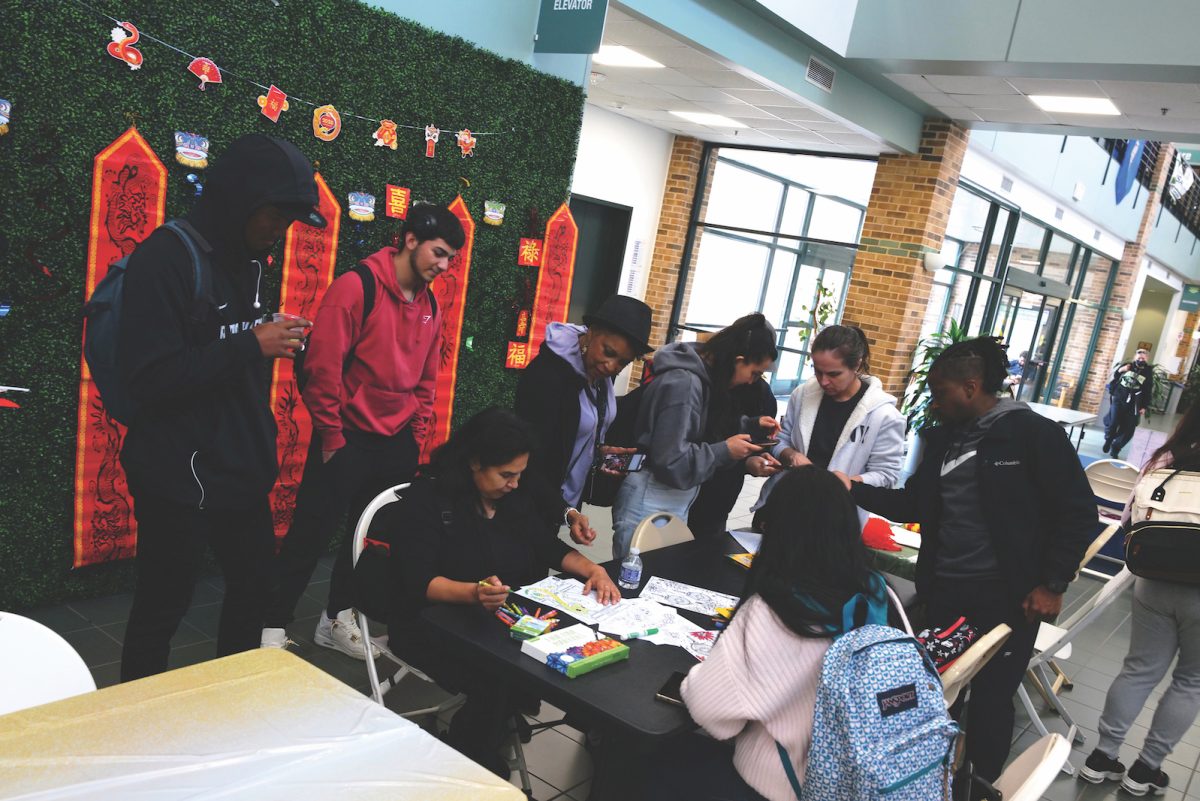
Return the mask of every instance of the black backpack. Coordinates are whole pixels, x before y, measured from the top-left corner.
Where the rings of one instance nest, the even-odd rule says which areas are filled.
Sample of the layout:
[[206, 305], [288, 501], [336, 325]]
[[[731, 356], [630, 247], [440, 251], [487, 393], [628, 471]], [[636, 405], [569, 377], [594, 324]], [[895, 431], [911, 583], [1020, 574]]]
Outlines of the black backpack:
[[[122, 311], [124, 283], [130, 254], [111, 264], [106, 275], [95, 287], [83, 310], [86, 319], [84, 355], [91, 376], [99, 392], [101, 400], [109, 416], [127, 427], [136, 415], [136, 405], [122, 382], [117, 362], [118, 335]], [[194, 321], [201, 319], [212, 302], [212, 277], [208, 262], [195, 242], [199, 235], [189, 223], [181, 219], [171, 219], [162, 226], [175, 234], [185, 246], [191, 260], [194, 282], [193, 304], [189, 317]]]

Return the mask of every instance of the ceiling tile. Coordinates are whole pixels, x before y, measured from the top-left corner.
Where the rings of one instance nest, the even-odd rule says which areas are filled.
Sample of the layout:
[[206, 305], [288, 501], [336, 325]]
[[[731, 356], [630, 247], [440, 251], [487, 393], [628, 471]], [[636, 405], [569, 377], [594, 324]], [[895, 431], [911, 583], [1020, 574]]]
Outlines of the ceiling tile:
[[721, 70], [726, 68], [723, 64], [694, 48], [681, 45], [667, 47], [643, 47], [637, 51], [642, 54], [669, 67], [688, 69], [695, 69]]
[[797, 124], [801, 125], [805, 128], [817, 132], [836, 132], [850, 130], [846, 124], [836, 121], [825, 119], [814, 121], [798, 121]]
[[983, 117], [988, 116], [980, 110], [1002, 109], [1015, 110], [1037, 109], [1037, 108], [1028, 97], [1018, 94], [983, 95], [965, 94], [950, 94], [949, 96], [953, 102], [981, 112]]
[[950, 95], [942, 92], [931, 91], [929, 92], [918, 92], [912, 93], [917, 97], [928, 104], [934, 106], [956, 106], [961, 107], [962, 105]]
[[1049, 116], [1058, 124], [1078, 128], [1094, 128], [1109, 129], [1126, 127], [1127, 120], [1120, 116], [1059, 113], [1047, 112]]
[[690, 70], [689, 74], [708, 85], [720, 88], [738, 89], [742, 88], [749, 89], [760, 89], [764, 86], [732, 70]]
[[760, 108], [746, 104], [699, 102], [698, 105], [707, 112], [720, 114], [740, 120], [757, 119], [776, 119], [772, 114]]
[[925, 92], [938, 91], [936, 87], [929, 83], [924, 76], [915, 74], [891, 73], [886, 73], [885, 76], [901, 87], [912, 92]]
[[649, 83], [663, 87], [684, 86], [691, 86], [695, 87], [702, 86], [702, 82], [689, 75], [687, 70], [677, 70], [669, 68], [645, 70], [640, 71], [641, 82]]
[[736, 100], [759, 106], [768, 106], [775, 105], [780, 102], [783, 95], [771, 89], [762, 88], [758, 89], [726, 89], [725, 92]]
[[1082, 80], [1031, 78], [1006, 78], [1007, 82], [1022, 93], [1061, 96], [1100, 97], [1107, 95], [1095, 80]]
[[985, 122], [1008, 123], [1041, 124], [1053, 124], [1054, 120], [1050, 115], [1031, 105], [1031, 107], [1024, 109], [979, 109], [975, 111]]
[[1007, 94], [1016, 94], [1016, 90], [1011, 87], [1004, 79], [990, 76], [964, 76], [926, 75], [925, 77], [936, 89], [947, 93], [960, 94], [992, 95]]
[[641, 47], [669, 47], [678, 46], [685, 43], [647, 24], [634, 20], [624, 21], [618, 20], [606, 23], [602, 39], [603, 44], [618, 44], [637, 49]]
[[981, 116], [972, 110], [964, 108], [960, 106], [955, 106], [951, 107], [938, 107], [938, 109], [950, 119], [959, 121], [970, 122], [977, 122], [982, 120]]
[[1143, 100], [1153, 100], [1200, 101], [1200, 85], [1194, 84], [1137, 82], [1123, 81], [1098, 81], [1100, 87], [1111, 97], [1115, 98], [1120, 108], [1120, 98], [1131, 98]]
[[688, 100], [718, 103], [728, 103], [732, 100], [727, 93], [719, 89], [706, 86], [670, 86], [664, 88], [674, 96]]
[[675, 100], [675, 96], [665, 89], [647, 84], [631, 82], [624, 82], [614, 81], [610, 78], [602, 84], [602, 88], [610, 94], [622, 97], [646, 99]]
[[791, 121], [811, 121], [828, 122], [829, 118], [817, 110], [802, 106], [781, 106], [761, 105], [759, 107], [779, 118]]
[[841, 134], [831, 133], [826, 135], [827, 139], [834, 143], [850, 147], [867, 147], [869, 146], [878, 147], [878, 143], [874, 140], [862, 135], [851, 133], [843, 133]]

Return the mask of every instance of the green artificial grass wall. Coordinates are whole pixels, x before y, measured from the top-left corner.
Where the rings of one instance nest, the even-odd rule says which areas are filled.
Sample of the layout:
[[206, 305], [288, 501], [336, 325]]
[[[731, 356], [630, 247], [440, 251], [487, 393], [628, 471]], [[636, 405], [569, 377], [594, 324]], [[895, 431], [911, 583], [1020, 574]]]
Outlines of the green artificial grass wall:
[[[383, 215], [386, 183], [410, 187], [413, 199], [448, 203], [461, 192], [477, 225], [459, 360], [455, 423], [494, 403], [509, 403], [517, 376], [502, 366], [518, 303], [527, 297], [529, 268], [516, 267], [518, 239], [527, 234], [531, 210], [541, 223], [567, 198], [584, 103], [581, 88], [385, 12], [348, 0], [209, 0], [189, 3], [160, 0], [0, 0], [7, 41], [0, 51], [0, 97], [14, 103], [10, 130], [0, 141], [0, 298], [12, 298], [12, 311], [0, 320], [0, 384], [32, 387], [30, 394], [10, 394], [23, 408], [0, 410], [0, 608], [10, 610], [128, 590], [133, 576], [130, 563], [71, 569], [75, 445], [92, 158], [135, 122], [169, 171], [167, 218], [187, 213], [194, 193], [185, 175], [204, 172], [176, 164], [173, 137], [176, 130], [204, 134], [211, 142], [210, 159], [218, 159], [229, 142], [247, 132], [263, 132], [287, 138], [314, 160], [343, 208], [337, 273], [389, 242], [401, 223]], [[319, 104], [332, 103], [342, 115], [343, 131], [334, 142], [319, 141], [312, 133], [312, 107], [295, 101], [275, 125], [260, 113], [255, 99], [265, 91], [232, 78], [230, 72]], [[135, 23], [142, 33], [143, 66], [135, 71], [105, 53], [113, 23], [102, 14]], [[435, 158], [426, 159], [423, 131], [400, 129], [398, 151], [373, 146], [375, 125], [350, 114], [414, 125], [436, 124], [443, 129]], [[226, 72], [223, 83], [200, 91], [184, 56], [148, 39], [147, 34], [214, 61]], [[376, 196], [376, 221], [356, 225], [345, 212], [350, 191], [366, 191]], [[453, 134], [462, 127], [501, 135], [479, 136], [474, 157], [462, 159]], [[482, 223], [484, 200], [507, 203], [507, 217], [499, 228]], [[272, 269], [264, 296], [277, 303], [280, 274]]]

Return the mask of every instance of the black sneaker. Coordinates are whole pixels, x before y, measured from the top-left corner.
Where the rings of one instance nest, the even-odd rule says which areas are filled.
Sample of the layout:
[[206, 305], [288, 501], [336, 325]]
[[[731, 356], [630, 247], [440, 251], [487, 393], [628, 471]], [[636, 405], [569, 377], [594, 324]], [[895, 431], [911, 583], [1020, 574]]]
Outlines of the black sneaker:
[[1148, 794], [1159, 795], [1164, 794], [1169, 782], [1168, 776], [1161, 769], [1151, 769], [1139, 758], [1133, 764], [1121, 782], [1122, 789], [1135, 796], [1143, 796]]
[[1094, 749], [1084, 764], [1079, 770], [1078, 777], [1094, 784], [1099, 784], [1107, 780], [1118, 781], [1125, 777], [1126, 769], [1124, 765], [1114, 757], [1110, 757], [1104, 754], [1098, 749]]
[[1106, 439], [1103, 443], [1102, 450], [1103, 453], [1108, 453], [1110, 449], [1111, 445], [1111, 441]]

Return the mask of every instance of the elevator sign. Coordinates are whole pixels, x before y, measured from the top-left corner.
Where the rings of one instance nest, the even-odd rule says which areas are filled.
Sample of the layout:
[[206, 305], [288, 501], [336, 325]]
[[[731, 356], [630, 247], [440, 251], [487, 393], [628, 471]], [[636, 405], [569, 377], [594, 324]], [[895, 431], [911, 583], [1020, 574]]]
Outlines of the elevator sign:
[[608, 0], [541, 0], [534, 51], [541, 53], [593, 54], [598, 51], [602, 37]]
[[1184, 285], [1179, 305], [1179, 309], [1186, 312], [1191, 312], [1200, 311], [1200, 285]]

